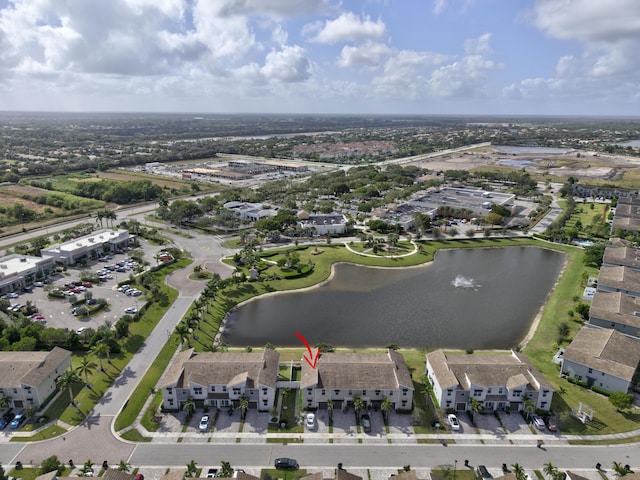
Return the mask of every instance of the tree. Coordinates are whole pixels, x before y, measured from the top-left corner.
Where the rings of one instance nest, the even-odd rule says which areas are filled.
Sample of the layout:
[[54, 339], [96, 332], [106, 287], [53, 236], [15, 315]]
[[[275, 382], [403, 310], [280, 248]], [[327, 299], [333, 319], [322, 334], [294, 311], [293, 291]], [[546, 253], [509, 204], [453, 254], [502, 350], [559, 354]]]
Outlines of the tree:
[[618, 412], [622, 410], [627, 410], [631, 407], [633, 399], [633, 394], [629, 393], [619, 392], [615, 392], [610, 395], [609, 398], [610, 403], [615, 407]]
[[88, 378], [89, 374], [93, 373], [97, 365], [93, 362], [85, 355], [81, 360], [79, 365], [76, 369], [76, 372], [80, 375], [85, 375], [85, 380], [86, 386], [89, 387], [89, 382]]
[[529, 419], [531, 415], [535, 410], [536, 404], [535, 406], [535, 401], [530, 397], [528, 396], [524, 398], [523, 403], [523, 408], [526, 414], [527, 419]]
[[49, 457], [42, 460], [41, 467], [41, 472], [46, 473], [54, 471], [57, 471], [59, 476], [64, 469], [64, 465], [60, 461], [56, 455], [53, 455]]
[[526, 480], [527, 478], [526, 472], [525, 472], [524, 468], [517, 463], [516, 463], [512, 465], [513, 471], [517, 480]]
[[188, 477], [192, 477], [196, 474], [197, 470], [197, 463], [192, 459], [186, 464], [187, 470], [186, 476]]
[[382, 400], [381, 402], [380, 409], [383, 415], [385, 423], [388, 423], [388, 416], [392, 409], [393, 409], [393, 405], [391, 401], [385, 396]]
[[558, 471], [557, 467], [555, 467], [551, 461], [550, 461], [545, 464], [544, 465], [543, 472], [547, 475], [553, 480], [558, 473]]
[[185, 342], [189, 339], [190, 332], [189, 331], [189, 327], [184, 323], [179, 323], [175, 328], [175, 333], [179, 336], [180, 340], [181, 347], [183, 347]]
[[471, 408], [472, 413], [473, 412], [472, 419], [474, 426], [475, 424], [475, 419], [477, 414], [483, 411], [484, 408], [482, 404], [477, 400], [473, 398], [471, 398], [469, 403]]
[[622, 477], [626, 475], [630, 472], [626, 465], [623, 465], [619, 462], [614, 461], [612, 464], [612, 467], [617, 477]]
[[193, 398], [194, 397], [188, 396], [186, 400], [184, 402], [182, 406], [182, 409], [187, 412], [187, 416], [191, 417], [195, 411], [195, 402]]
[[242, 395], [239, 399], [238, 408], [241, 412], [241, 419], [244, 420], [249, 406], [249, 398], [244, 395]]
[[68, 369], [57, 379], [57, 387], [62, 390], [67, 388], [69, 393], [70, 403], [74, 406], [74, 399], [73, 395], [72, 386], [76, 383], [81, 381], [75, 371]]
[[225, 461], [221, 461], [221, 469], [218, 475], [218, 477], [226, 478], [230, 478], [232, 477], [234, 473], [234, 469], [231, 467], [230, 463]]
[[364, 402], [361, 396], [361, 395], [358, 394], [354, 396], [353, 400], [353, 404], [356, 415], [359, 419], [359, 415], [360, 411], [364, 408]]
[[103, 367], [102, 358], [109, 355], [110, 349], [109, 344], [103, 341], [100, 341], [93, 346], [91, 350], [94, 354], [98, 357], [100, 365], [100, 369], [103, 373], [105, 371]]
[[121, 459], [116, 470], [128, 473], [130, 471], [131, 467], [131, 465], [127, 462], [126, 461]]
[[332, 400], [330, 399], [328, 399], [326, 403], [329, 419], [330, 422], [334, 421], [333, 420], [333, 409], [334, 405]]
[[581, 302], [575, 306], [575, 312], [580, 315], [582, 319], [586, 321], [587, 320], [589, 319], [590, 308], [589, 304]]

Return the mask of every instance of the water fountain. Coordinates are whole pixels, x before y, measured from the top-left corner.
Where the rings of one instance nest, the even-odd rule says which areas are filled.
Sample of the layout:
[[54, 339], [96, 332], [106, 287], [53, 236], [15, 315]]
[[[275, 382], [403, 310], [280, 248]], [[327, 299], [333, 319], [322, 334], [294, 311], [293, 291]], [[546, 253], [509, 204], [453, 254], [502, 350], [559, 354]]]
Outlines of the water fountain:
[[464, 277], [463, 275], [458, 274], [455, 278], [451, 283], [455, 288], [470, 288], [475, 290], [482, 285], [475, 284], [473, 279]]

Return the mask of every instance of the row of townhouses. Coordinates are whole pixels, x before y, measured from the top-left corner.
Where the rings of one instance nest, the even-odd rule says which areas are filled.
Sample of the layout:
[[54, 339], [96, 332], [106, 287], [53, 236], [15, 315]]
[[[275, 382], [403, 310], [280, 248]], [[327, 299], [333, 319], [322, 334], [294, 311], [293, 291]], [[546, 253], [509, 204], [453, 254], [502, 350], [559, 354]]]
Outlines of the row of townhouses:
[[[640, 250], [627, 241], [615, 237], [605, 249], [602, 265], [599, 272], [595, 293], [592, 298], [589, 314], [589, 321], [576, 335], [563, 354], [561, 374], [587, 383], [589, 387], [594, 386], [610, 392], [623, 392], [640, 391]], [[634, 195], [619, 196], [612, 228], [638, 230], [630, 227], [629, 220], [640, 219], [640, 199]]]

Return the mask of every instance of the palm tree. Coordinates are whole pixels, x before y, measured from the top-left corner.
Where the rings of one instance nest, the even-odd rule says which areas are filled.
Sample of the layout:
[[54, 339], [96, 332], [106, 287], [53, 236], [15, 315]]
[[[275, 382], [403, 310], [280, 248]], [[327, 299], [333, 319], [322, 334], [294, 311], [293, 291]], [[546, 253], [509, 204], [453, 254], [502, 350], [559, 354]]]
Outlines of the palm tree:
[[383, 397], [380, 407], [381, 410], [384, 418], [385, 423], [388, 423], [388, 416], [390, 412], [393, 408], [393, 404], [392, 403], [387, 397]]
[[195, 460], [191, 460], [187, 463], [186, 468], [187, 466], [187, 472], [186, 476], [191, 477], [193, 477], [197, 471], [197, 464]]
[[622, 477], [630, 473], [628, 468], [620, 463], [615, 461], [612, 463], [612, 467], [617, 477]]
[[528, 396], [524, 398], [523, 404], [523, 408], [526, 414], [527, 418], [528, 419], [529, 419], [531, 415], [535, 410], [535, 401], [530, 397]]
[[193, 398], [194, 397], [188, 396], [184, 403], [183, 404], [182, 409], [187, 412], [187, 414], [189, 417], [194, 413], [195, 409], [195, 402]]
[[516, 480], [526, 480], [527, 476], [525, 471], [524, 468], [517, 463], [516, 463], [512, 465], [514, 474], [515, 474]]
[[131, 465], [124, 460], [121, 459], [117, 468], [118, 471], [121, 471], [127, 473], [130, 471], [131, 467]]
[[359, 418], [359, 413], [364, 407], [364, 402], [362, 399], [361, 395], [358, 394], [354, 396], [353, 403], [354, 408], [357, 418]]
[[105, 371], [103, 367], [102, 360], [103, 356], [108, 355], [110, 351], [110, 346], [106, 343], [101, 341], [95, 344], [91, 350], [94, 354], [98, 357], [100, 365], [100, 369], [103, 373]]
[[56, 383], [58, 387], [62, 390], [68, 387], [70, 402], [73, 406], [74, 400], [72, 389], [73, 384], [81, 381], [75, 371], [68, 369], [57, 379]]
[[85, 375], [85, 382], [87, 387], [90, 388], [88, 377], [89, 374], [93, 373], [97, 365], [93, 362], [85, 355], [81, 360], [79, 365], [76, 369], [76, 372], [80, 375]]
[[180, 337], [180, 341], [181, 347], [183, 347], [185, 342], [189, 339], [189, 328], [185, 323], [181, 322], [175, 328], [175, 333]]
[[326, 403], [327, 407], [328, 414], [330, 422], [334, 421], [333, 420], [332, 416], [333, 412], [333, 409], [334, 405], [332, 400], [330, 399], [328, 399]]
[[10, 405], [10, 397], [8, 397], [4, 395], [3, 395], [1, 396], [0, 397], [0, 410], [2, 410], [6, 408]]
[[547, 475], [552, 479], [554, 479], [558, 472], [557, 466], [556, 468], [551, 461], [550, 461], [545, 464], [544, 465], [543, 472]]
[[471, 408], [472, 413], [473, 411], [472, 420], [472, 421], [475, 426], [476, 416], [477, 414], [483, 411], [483, 405], [477, 400], [473, 398], [471, 398], [469, 403]]
[[249, 406], [249, 399], [243, 394], [239, 399], [238, 408], [241, 412], [241, 420], [244, 420]]

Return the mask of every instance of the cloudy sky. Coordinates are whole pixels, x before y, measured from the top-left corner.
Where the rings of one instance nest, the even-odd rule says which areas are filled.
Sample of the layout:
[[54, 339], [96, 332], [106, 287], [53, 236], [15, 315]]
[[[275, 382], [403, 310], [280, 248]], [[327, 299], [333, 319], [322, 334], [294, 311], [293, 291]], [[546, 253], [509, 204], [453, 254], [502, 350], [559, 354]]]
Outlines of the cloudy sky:
[[189, 112], [238, 113], [582, 114], [587, 115], [640, 115], [640, 0], [0, 0], [0, 110]]

